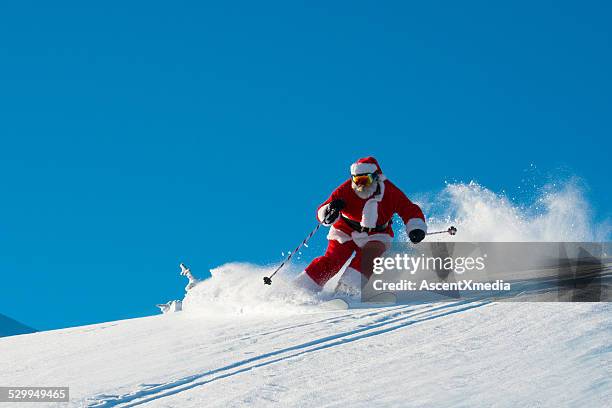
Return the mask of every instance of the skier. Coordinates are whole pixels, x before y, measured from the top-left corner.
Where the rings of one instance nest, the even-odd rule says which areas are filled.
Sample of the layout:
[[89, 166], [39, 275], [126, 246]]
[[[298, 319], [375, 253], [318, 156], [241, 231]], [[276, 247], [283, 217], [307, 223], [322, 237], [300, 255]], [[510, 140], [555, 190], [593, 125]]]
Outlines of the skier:
[[337, 295], [354, 298], [360, 295], [362, 279], [367, 281], [372, 273], [372, 263], [374, 258], [382, 255], [388, 247], [394, 234], [391, 225], [392, 216], [396, 213], [402, 218], [409, 238], [412, 243], [419, 243], [424, 239], [427, 229], [424, 216], [419, 206], [411, 202], [404, 193], [386, 178], [374, 156], [358, 159], [350, 168], [351, 178], [339, 186], [318, 209], [317, 218], [323, 225], [331, 227], [327, 237], [329, 243], [324, 255], [313, 260], [310, 264], [296, 279], [294, 283], [299, 287], [314, 292], [320, 291], [328, 280], [334, 276], [355, 252], [354, 257], [340, 279], [336, 291]]

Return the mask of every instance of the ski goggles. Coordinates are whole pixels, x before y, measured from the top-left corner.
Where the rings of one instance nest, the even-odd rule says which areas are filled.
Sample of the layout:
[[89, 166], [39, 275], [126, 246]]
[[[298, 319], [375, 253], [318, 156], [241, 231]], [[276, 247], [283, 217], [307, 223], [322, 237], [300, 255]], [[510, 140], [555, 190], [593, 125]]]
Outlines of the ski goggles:
[[367, 186], [371, 185], [374, 181], [376, 177], [374, 173], [367, 173], [369, 174], [364, 174], [352, 175], [351, 178], [353, 183], [358, 186]]

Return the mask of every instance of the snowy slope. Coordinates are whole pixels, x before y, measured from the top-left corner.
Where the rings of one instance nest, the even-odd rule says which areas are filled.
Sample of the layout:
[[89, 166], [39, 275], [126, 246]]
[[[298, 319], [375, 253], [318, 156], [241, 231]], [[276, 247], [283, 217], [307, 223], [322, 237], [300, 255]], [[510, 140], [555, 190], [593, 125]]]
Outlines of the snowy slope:
[[343, 311], [319, 312], [315, 307], [307, 313], [280, 316], [262, 315], [205, 316], [192, 313], [178, 313], [12, 337], [0, 339], [0, 384], [22, 385], [71, 386], [71, 406], [161, 406], [166, 407], [239, 406], [246, 403], [252, 406], [354, 406], [550, 406], [603, 407], [612, 399], [612, 308], [610, 304], [570, 304], [458, 302]]

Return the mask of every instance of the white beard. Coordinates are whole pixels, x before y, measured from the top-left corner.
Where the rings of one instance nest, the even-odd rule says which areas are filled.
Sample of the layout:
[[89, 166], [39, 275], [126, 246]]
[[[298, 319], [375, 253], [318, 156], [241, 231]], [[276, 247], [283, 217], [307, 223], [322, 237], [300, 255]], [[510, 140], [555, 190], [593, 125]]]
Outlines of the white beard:
[[351, 183], [353, 190], [356, 194], [356, 195], [362, 199], [365, 199], [369, 198], [375, 193], [378, 186], [378, 182], [376, 181], [374, 182], [368, 186], [359, 186], [357, 185], [353, 182]]

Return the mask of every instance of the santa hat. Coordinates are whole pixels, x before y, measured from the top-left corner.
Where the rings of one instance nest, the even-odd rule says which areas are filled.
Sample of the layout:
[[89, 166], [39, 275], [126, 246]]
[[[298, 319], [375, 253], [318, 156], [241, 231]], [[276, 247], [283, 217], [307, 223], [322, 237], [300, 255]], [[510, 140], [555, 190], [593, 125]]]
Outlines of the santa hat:
[[374, 157], [368, 156], [370, 157], [361, 158], [351, 165], [350, 170], [352, 175], [362, 174], [375, 173], [382, 174], [382, 171], [377, 161]]

